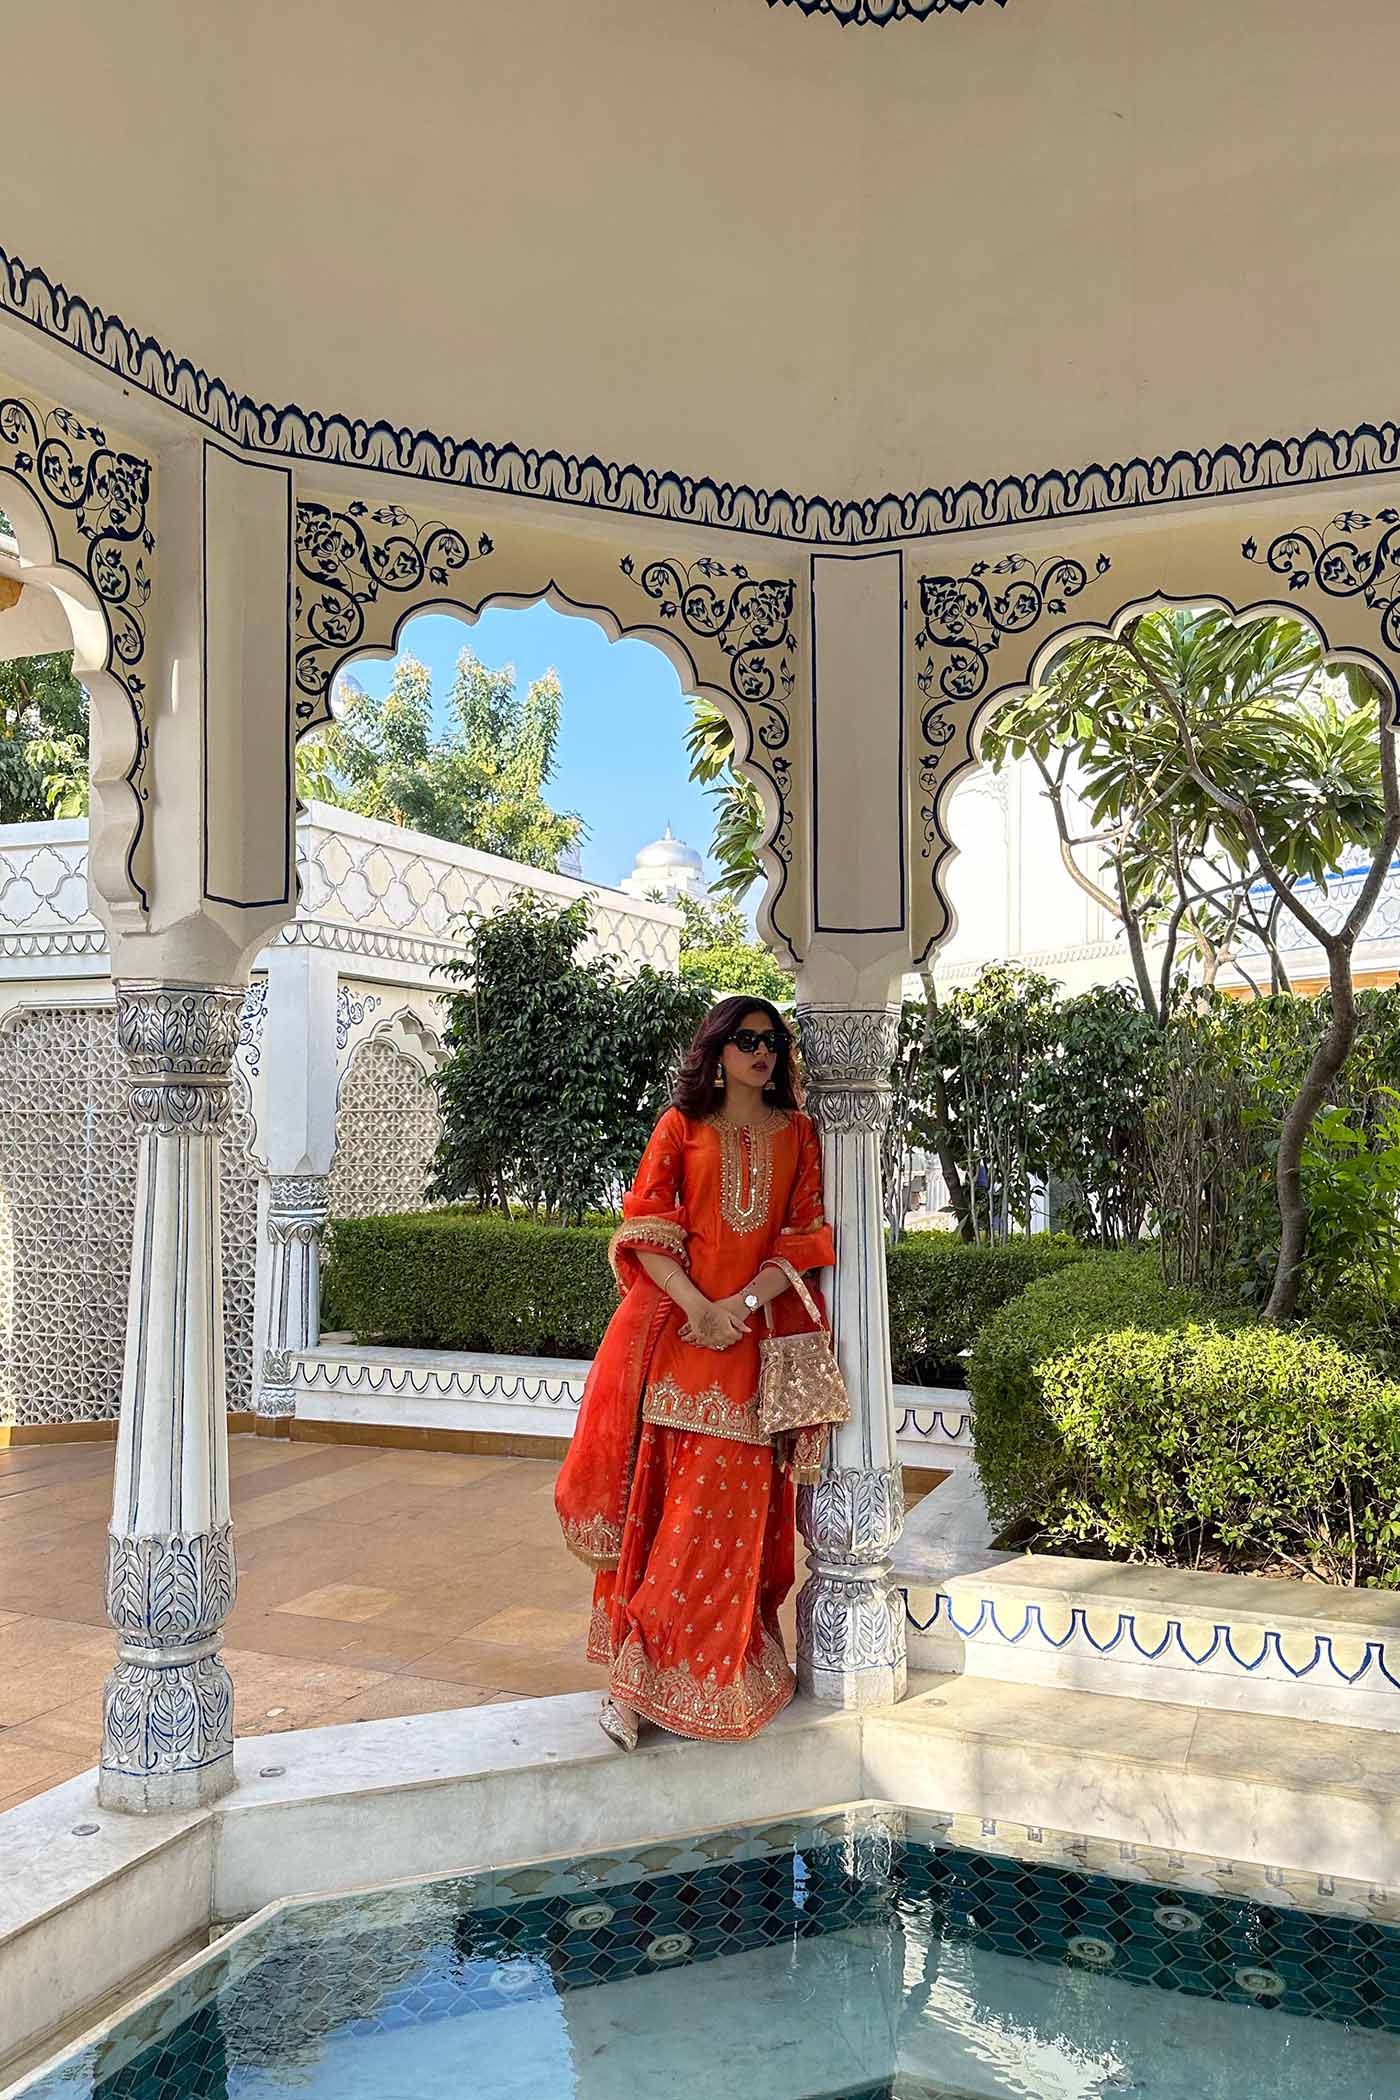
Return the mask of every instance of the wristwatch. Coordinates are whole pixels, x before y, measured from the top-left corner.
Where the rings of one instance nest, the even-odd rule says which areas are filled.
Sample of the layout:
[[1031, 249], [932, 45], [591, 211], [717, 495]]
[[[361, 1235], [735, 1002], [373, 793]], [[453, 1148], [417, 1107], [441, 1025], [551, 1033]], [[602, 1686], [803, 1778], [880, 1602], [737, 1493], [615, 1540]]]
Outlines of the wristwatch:
[[749, 1290], [743, 1295], [743, 1302], [746, 1308], [751, 1312], [759, 1310], [761, 1301], [755, 1291]]

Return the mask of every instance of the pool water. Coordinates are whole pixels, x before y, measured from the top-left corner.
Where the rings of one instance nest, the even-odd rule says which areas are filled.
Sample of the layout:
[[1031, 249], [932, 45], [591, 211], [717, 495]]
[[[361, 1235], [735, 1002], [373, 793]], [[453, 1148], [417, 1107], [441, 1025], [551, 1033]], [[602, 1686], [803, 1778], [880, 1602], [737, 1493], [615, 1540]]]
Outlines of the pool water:
[[281, 1907], [231, 1936], [149, 2001], [24, 2085], [26, 2100], [524, 2100], [715, 2100], [1100, 2100], [1400, 2100], [1400, 1915], [1373, 1891], [1313, 1883], [1319, 1908], [1301, 1908], [1288, 1878], [1176, 1858], [1151, 1865], [1124, 1851], [1121, 1875], [1095, 1870], [1087, 1844], [1033, 1831], [1005, 1850], [975, 1847], [951, 1820], [866, 1804], [803, 1821]]

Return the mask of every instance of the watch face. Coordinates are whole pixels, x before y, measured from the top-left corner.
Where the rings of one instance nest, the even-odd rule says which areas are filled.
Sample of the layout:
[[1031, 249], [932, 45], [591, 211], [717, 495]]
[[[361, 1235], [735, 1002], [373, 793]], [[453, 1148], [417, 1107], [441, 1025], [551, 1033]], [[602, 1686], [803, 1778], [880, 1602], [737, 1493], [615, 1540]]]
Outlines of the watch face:
[[751, 1310], [757, 1310], [759, 1303], [759, 1299], [755, 1293], [750, 1292], [745, 1294], [744, 1303]]

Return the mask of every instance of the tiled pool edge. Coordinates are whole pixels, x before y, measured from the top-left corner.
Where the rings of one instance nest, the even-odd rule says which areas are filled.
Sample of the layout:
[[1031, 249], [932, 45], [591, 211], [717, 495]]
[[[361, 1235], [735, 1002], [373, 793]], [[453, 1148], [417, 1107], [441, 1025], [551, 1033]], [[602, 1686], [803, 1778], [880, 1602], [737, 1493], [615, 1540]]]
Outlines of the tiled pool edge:
[[[422, 1916], [424, 1887], [438, 1891], [438, 1909], [449, 1918], [514, 1902], [577, 1897], [659, 1874], [688, 1874], [714, 1863], [785, 1856], [790, 1847], [889, 1841], [990, 1857], [1185, 1893], [1393, 1926], [1400, 1920], [1400, 1892], [1267, 1869], [1228, 1859], [1092, 1839], [1072, 1832], [910, 1807], [899, 1802], [866, 1797], [777, 1822], [745, 1821], [588, 1855], [563, 1854], [446, 1877], [429, 1874], [321, 1897], [276, 1899], [221, 1936], [216, 1946], [185, 1954], [159, 1977], [143, 1980], [117, 2012], [105, 2007], [91, 2022], [72, 2022], [67, 2035], [19, 2069], [12, 2082], [0, 2087], [0, 2100], [15, 2100], [29, 2079], [104, 2043], [116, 2025], [129, 2029], [127, 2054], [105, 2063], [107, 2077], [149, 2040], [142, 2024], [183, 1980], [214, 1965], [230, 1977], [256, 1957], [257, 1945], [282, 1919], [295, 1916], [298, 1945], [342, 1933], [344, 1899], [369, 1897], [381, 1922], [391, 1927], [401, 1917]], [[884, 1871], [879, 1842], [871, 1858]]]
[[[251, 1739], [238, 1745], [239, 1790], [174, 1833], [94, 1810], [91, 1774], [0, 1817], [0, 1892], [26, 1882], [0, 1930], [0, 2065], [148, 1964], [130, 1951], [164, 1929], [169, 1948], [212, 1921], [245, 1916], [279, 1897], [490, 1866], [547, 1852], [589, 1853], [736, 1820], [781, 1819], [875, 1797], [924, 1811], [1091, 1832], [1103, 1844], [1189, 1849], [1258, 1864], [1400, 1885], [1400, 1737], [1217, 1717], [1240, 1734], [1239, 1748], [1190, 1754], [1198, 1717], [1184, 1710], [954, 1677], [923, 1684], [905, 1705], [857, 1716], [796, 1704], [749, 1746], [697, 1745], [658, 1736], [626, 1758], [598, 1732], [592, 1693]], [[1335, 1773], [1308, 1768], [1320, 1735], [1340, 1761]], [[101, 1835], [62, 1846], [63, 1832], [97, 1820]], [[72, 1850], [80, 1843], [108, 1848], [106, 1860]]]
[[[597, 1695], [588, 1693], [249, 1738], [236, 1745], [238, 1788], [213, 1808], [182, 1819], [123, 1818], [97, 1809], [92, 1772], [0, 1815], [0, 2079], [9, 2063], [197, 1930], [256, 1911], [277, 1897], [496, 1864], [549, 1851], [588, 1852], [674, 1829], [725, 1825], [739, 1800], [752, 1816], [778, 1818], [856, 1799], [861, 1793], [860, 1717], [796, 1703], [750, 1745], [704, 1745], [658, 1735], [624, 1758], [597, 1728]], [[79, 1840], [72, 1830], [95, 1823], [97, 1834]]]

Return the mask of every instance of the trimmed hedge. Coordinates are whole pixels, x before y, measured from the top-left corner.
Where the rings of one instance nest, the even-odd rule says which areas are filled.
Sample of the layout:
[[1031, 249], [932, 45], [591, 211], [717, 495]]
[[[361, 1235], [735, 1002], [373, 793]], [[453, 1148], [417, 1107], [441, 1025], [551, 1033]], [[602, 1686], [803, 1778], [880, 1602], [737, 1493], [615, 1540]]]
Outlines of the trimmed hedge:
[[606, 1257], [611, 1225], [553, 1226], [493, 1218], [469, 1211], [445, 1211], [340, 1221], [331, 1226], [323, 1284], [323, 1326], [402, 1346], [538, 1356], [587, 1357], [593, 1354], [618, 1298]]
[[998, 1527], [1048, 1520], [1068, 1470], [1064, 1444], [1046, 1408], [1041, 1379], [1042, 1367], [1077, 1344], [1116, 1329], [1169, 1329], [1187, 1322], [1198, 1304], [1188, 1293], [1165, 1286], [1155, 1251], [1088, 1255], [1068, 1269], [1031, 1284], [1014, 1303], [991, 1316], [979, 1331], [968, 1368], [978, 1466], [990, 1515]]
[[1230, 1330], [1193, 1322], [1177, 1333], [1106, 1333], [1041, 1367], [1045, 1404], [1066, 1452], [1067, 1475], [1058, 1499], [1058, 1521], [1070, 1535], [1099, 1539], [1111, 1552], [1189, 1563], [1204, 1542], [1241, 1567], [1278, 1566], [1336, 1583], [1400, 1584], [1400, 1384], [1385, 1377], [1370, 1361], [1321, 1336], [1259, 1322]]
[[1305, 1328], [1284, 1329], [1162, 1283], [1154, 1255], [1090, 1256], [1070, 1271], [1037, 1284], [983, 1328], [969, 1366], [978, 1462], [992, 1519], [1003, 1527], [1034, 1525], [1038, 1544], [1187, 1566], [1200, 1564], [1298, 1573], [1338, 1583], [1400, 1584], [1400, 1387], [1367, 1355]]
[[969, 1245], [953, 1233], [937, 1231], [909, 1234], [887, 1251], [887, 1267], [894, 1376], [898, 1382], [963, 1385], [967, 1366], [960, 1360], [991, 1316], [1039, 1280], [1083, 1259], [1082, 1249], [1062, 1235], [1026, 1235], [997, 1246]]
[[[395, 1345], [536, 1355], [591, 1356], [617, 1299], [606, 1256], [611, 1222], [559, 1228], [448, 1208], [430, 1213], [338, 1221], [331, 1228], [323, 1279], [323, 1325]], [[1037, 1236], [990, 1248], [964, 1245], [955, 1235], [937, 1232], [911, 1235], [887, 1253], [894, 1369], [900, 1381], [930, 1384], [963, 1382], [959, 1352], [970, 1347], [982, 1323], [1035, 1280], [1081, 1258], [1077, 1247], [1061, 1237]]]

